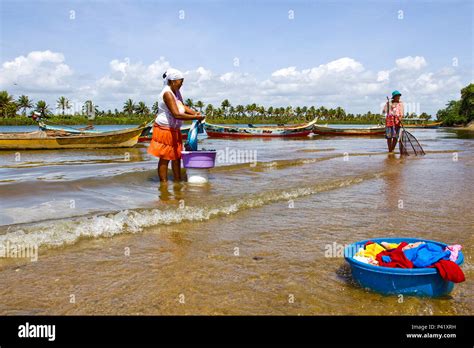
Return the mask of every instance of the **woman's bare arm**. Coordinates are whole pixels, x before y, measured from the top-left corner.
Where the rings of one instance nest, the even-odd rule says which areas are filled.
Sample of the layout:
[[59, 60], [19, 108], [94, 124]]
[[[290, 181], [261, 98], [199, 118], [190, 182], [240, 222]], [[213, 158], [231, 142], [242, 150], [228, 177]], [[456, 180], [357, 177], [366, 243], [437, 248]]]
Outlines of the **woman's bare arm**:
[[185, 108], [185, 112], [186, 114], [195, 115], [200, 115], [200, 113], [194, 110], [186, 105], [183, 104]]
[[192, 120], [196, 119], [198, 120], [202, 120], [205, 118], [202, 116], [193, 114], [181, 113], [180, 113], [174, 97], [171, 92], [165, 92], [163, 97], [164, 101], [167, 106], [169, 110], [176, 119], [185, 120]]

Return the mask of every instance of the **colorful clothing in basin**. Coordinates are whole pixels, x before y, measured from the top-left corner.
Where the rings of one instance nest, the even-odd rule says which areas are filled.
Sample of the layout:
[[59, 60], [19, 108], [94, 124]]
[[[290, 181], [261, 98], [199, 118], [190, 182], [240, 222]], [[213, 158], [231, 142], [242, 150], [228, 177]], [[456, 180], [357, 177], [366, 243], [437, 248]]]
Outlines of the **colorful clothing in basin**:
[[366, 244], [364, 249], [360, 249], [356, 254], [356, 256], [368, 257], [373, 259], [375, 260], [377, 254], [381, 252], [386, 250], [384, 247], [379, 244], [371, 242], [366, 243]]
[[402, 248], [408, 244], [402, 241], [396, 249], [386, 250], [376, 255], [376, 259], [380, 266], [386, 267], [397, 268], [414, 268], [413, 263], [409, 260], [408, 260], [403, 251]]
[[461, 245], [451, 245], [447, 247], [446, 246], [446, 251], [447, 250], [451, 251], [450, 260], [455, 262], [458, 258], [459, 251], [461, 251], [462, 247]]
[[465, 281], [465, 276], [463, 272], [459, 266], [455, 262], [448, 260], [441, 260], [429, 267], [433, 267], [437, 269], [440, 275], [444, 280], [453, 282], [458, 283]]
[[418, 248], [409, 249], [404, 251], [406, 258], [412, 262], [415, 267], [420, 268], [427, 267], [432, 265], [441, 260], [449, 260], [451, 253], [449, 250], [445, 250], [440, 246], [436, 244], [427, 242], [429, 243], [421, 244]]

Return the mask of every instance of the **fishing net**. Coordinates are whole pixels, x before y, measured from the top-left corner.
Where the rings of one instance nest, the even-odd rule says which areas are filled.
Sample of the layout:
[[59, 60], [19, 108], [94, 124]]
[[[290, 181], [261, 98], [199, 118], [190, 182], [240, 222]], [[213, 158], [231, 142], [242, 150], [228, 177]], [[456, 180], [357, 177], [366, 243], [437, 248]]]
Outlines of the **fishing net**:
[[417, 156], [420, 155], [425, 155], [425, 153], [423, 149], [415, 137], [409, 132], [402, 128], [400, 136], [399, 144], [400, 154], [403, 155], [408, 155], [406, 156], [413, 155]]

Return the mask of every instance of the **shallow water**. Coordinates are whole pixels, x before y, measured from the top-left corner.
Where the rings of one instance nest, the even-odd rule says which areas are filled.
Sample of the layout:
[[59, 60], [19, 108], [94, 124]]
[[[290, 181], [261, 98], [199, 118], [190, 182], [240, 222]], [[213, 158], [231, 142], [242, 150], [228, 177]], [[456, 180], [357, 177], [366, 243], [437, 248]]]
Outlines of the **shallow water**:
[[[202, 138], [199, 147], [218, 150], [218, 165], [211, 172], [209, 185], [197, 186], [181, 183], [160, 187], [156, 174], [157, 160], [147, 154], [145, 145], [127, 149], [0, 152], [0, 244], [39, 246], [38, 261], [25, 258], [0, 258], [0, 314], [359, 314], [472, 315], [474, 311], [473, 281], [474, 221], [472, 213], [474, 150], [473, 136], [453, 130], [426, 129], [412, 131], [427, 152], [426, 156], [405, 158], [387, 154], [384, 138], [339, 138], [315, 136], [297, 140], [269, 139], [223, 140]], [[349, 270], [342, 257], [324, 257], [328, 246], [348, 244], [358, 240], [385, 236], [417, 237], [464, 245], [466, 282], [457, 285], [449, 296], [439, 299], [405, 297], [401, 303], [397, 296], [382, 296], [357, 287], [352, 283]]]

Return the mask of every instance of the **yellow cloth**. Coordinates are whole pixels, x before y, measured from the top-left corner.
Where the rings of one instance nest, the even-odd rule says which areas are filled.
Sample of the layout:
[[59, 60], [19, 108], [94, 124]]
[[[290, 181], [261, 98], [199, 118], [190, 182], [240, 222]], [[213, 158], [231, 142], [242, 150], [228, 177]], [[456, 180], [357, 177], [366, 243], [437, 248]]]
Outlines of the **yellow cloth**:
[[384, 247], [379, 244], [375, 243], [374, 243], [367, 245], [365, 248], [365, 250], [361, 250], [355, 255], [357, 256], [361, 256], [368, 257], [374, 259], [377, 257], [375, 256], [381, 252], [386, 250]]
[[394, 243], [382, 242], [383, 247], [384, 247], [388, 250], [395, 249], [401, 244], [397, 243]]

